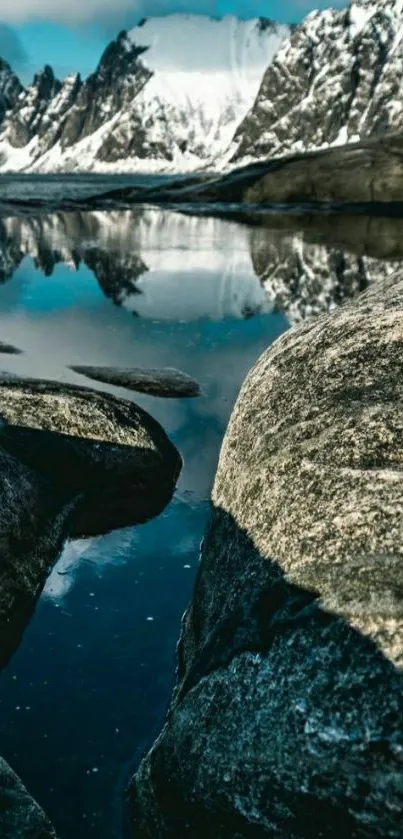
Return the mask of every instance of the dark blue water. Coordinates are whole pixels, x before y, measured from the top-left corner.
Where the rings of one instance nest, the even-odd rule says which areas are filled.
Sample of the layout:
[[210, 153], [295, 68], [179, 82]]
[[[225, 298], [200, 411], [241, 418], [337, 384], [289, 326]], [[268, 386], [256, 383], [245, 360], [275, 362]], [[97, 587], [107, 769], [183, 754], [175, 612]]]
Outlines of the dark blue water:
[[122, 837], [124, 791], [131, 774], [161, 726], [174, 679], [175, 653], [181, 617], [190, 597], [198, 561], [199, 546], [209, 514], [209, 499], [222, 438], [242, 381], [259, 354], [289, 326], [283, 314], [273, 314], [251, 261], [246, 228], [210, 219], [192, 219], [152, 210], [130, 215], [50, 217], [38, 223], [6, 220], [7, 246], [3, 245], [3, 281], [0, 285], [0, 338], [26, 351], [21, 357], [2, 357], [3, 369], [84, 383], [84, 379], [66, 369], [72, 363], [178, 367], [198, 380], [202, 388], [202, 397], [191, 400], [165, 400], [108, 389], [138, 402], [160, 421], [183, 456], [184, 467], [174, 499], [162, 515], [144, 526], [117, 531], [102, 537], [68, 543], [50, 577], [20, 647], [0, 679], [0, 752], [10, 763], [53, 820], [61, 839], [118, 839]]

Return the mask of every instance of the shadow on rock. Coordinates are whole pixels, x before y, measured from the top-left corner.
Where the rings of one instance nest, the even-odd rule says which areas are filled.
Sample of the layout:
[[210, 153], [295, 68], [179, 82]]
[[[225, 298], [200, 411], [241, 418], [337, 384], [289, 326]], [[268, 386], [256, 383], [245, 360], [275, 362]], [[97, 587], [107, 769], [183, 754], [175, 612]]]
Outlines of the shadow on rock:
[[56, 834], [49, 821], [41, 809], [27, 791], [17, 776], [4, 760], [0, 757], [0, 823], [2, 839], [56, 839]]
[[203, 545], [195, 592], [184, 620], [179, 650], [178, 683], [163, 732], [141, 765], [131, 785], [132, 825], [135, 839], [190, 837], [194, 839], [270, 839], [400, 839], [403, 807], [403, 476], [402, 464], [403, 338], [403, 276], [400, 272], [377, 283], [351, 303], [298, 329], [288, 331], [260, 358], [245, 381], [226, 432], [213, 491], [214, 515]]
[[[96, 535], [115, 528], [146, 521], [161, 512], [172, 497], [182, 460], [160, 425], [150, 416], [131, 402], [83, 388], [36, 380], [19, 380], [3, 376], [0, 385], [0, 554], [0, 668], [4, 666], [17, 647], [39, 597], [49, 571], [57, 559], [67, 537]], [[55, 833], [43, 813], [5, 762], [0, 759], [0, 836], [4, 839], [53, 839]]]
[[137, 839], [186, 836], [199, 839], [212, 835], [218, 839], [259, 839], [264, 836], [288, 839], [340, 839], [340, 835], [354, 839], [399, 839], [403, 801], [403, 676], [370, 639], [355, 631], [346, 621], [322, 608], [320, 594], [288, 583], [278, 564], [261, 556], [250, 538], [226, 512], [216, 508], [203, 548], [202, 561], [191, 606], [186, 615], [179, 650], [178, 684], [163, 732], [141, 765], [130, 789], [133, 835]]
[[181, 467], [181, 458], [160, 425], [144, 411], [126, 400], [69, 385], [31, 380], [5, 380], [0, 388], [0, 412], [3, 422], [0, 432], [0, 533], [1, 545], [0, 582], [0, 665], [4, 664], [17, 645], [50, 569], [56, 560], [66, 537], [97, 535], [118, 527], [144, 522], [160, 513], [171, 499]]

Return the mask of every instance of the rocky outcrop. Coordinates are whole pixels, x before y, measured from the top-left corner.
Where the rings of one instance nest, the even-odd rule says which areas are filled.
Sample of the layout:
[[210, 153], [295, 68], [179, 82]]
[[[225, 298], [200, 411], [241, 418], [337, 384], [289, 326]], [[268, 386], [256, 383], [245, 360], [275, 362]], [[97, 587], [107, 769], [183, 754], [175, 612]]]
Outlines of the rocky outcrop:
[[2, 423], [0, 430], [0, 523], [1, 545], [0, 576], [0, 669], [17, 646], [41, 591], [49, 570], [56, 560], [67, 536], [83, 536], [106, 532], [113, 528], [146, 521], [159, 513], [171, 498], [181, 466], [180, 456], [155, 420], [131, 402], [87, 389], [64, 384], [3, 377], [0, 382], [0, 412]]
[[0, 830], [2, 839], [56, 839], [56, 834], [47, 818], [39, 806], [29, 794], [17, 776], [4, 760], [0, 757]]
[[[131, 402], [87, 389], [64, 384], [7, 377], [3, 374], [0, 383], [0, 669], [6, 664], [20, 642], [22, 634], [31, 616], [49, 571], [61, 552], [66, 537], [93, 535], [118, 527], [145, 521], [160, 512], [171, 498], [181, 466], [180, 456], [157, 422]], [[56, 839], [56, 835], [43, 813], [5, 762], [0, 757], [0, 834], [3, 839]]]
[[181, 466], [181, 460], [175, 448], [168, 440], [161, 426], [149, 415], [133, 403], [107, 394], [71, 385], [38, 380], [21, 380], [2, 376], [0, 383], [0, 414], [4, 423], [0, 430], [0, 446], [25, 466], [42, 476], [64, 496], [75, 499], [75, 516], [70, 528], [84, 536], [147, 520], [162, 510], [171, 497]]
[[63, 384], [3, 377], [0, 383], [0, 497], [1, 560], [0, 565], [0, 668], [6, 662], [17, 646], [41, 591], [49, 570], [56, 560], [66, 537], [95, 535], [112, 529], [146, 521], [159, 513], [171, 498], [181, 466], [179, 455], [156, 420], [131, 402], [84, 388]]
[[164, 368], [160, 369], [154, 368], [145, 369], [135, 368], [126, 369], [113, 367], [97, 367], [81, 365], [70, 368], [76, 372], [94, 380], [107, 383], [135, 391], [147, 393], [158, 397], [171, 398], [196, 397], [200, 395], [200, 387], [196, 381], [186, 374], [173, 368]]
[[185, 616], [179, 648], [178, 682], [164, 730], [142, 763], [131, 786], [133, 836], [139, 837], [246, 839], [275, 836], [284, 839], [340, 839], [399, 839], [403, 804], [403, 472], [402, 468], [403, 332], [403, 280], [401, 272], [375, 285], [352, 303], [282, 336], [258, 361], [243, 386], [224, 441], [213, 493], [213, 516], [204, 540], [194, 596]]
[[267, 172], [257, 176], [254, 182], [244, 189], [242, 196], [244, 202], [255, 204], [292, 202], [291, 203], [371, 204], [403, 201], [403, 143], [400, 135], [386, 135], [381, 139], [365, 140], [358, 143], [322, 151], [280, 159], [267, 164]]
[[13, 72], [9, 64], [0, 57], [0, 126], [7, 111], [13, 108], [16, 105], [19, 95], [24, 90], [18, 78]]
[[347, 142], [403, 128], [402, 77], [403, 42], [402, 38], [403, 8], [400, 0], [353, 0], [346, 8], [311, 12], [286, 41], [265, 73], [255, 103], [234, 135], [232, 162], [270, 157]]
[[178, 171], [193, 169], [205, 164], [226, 149], [237, 127], [252, 104], [267, 65], [290, 32], [290, 28], [267, 19], [238, 20], [234, 17], [215, 19], [200, 15], [174, 14], [144, 21], [129, 32], [123, 31], [108, 45], [95, 71], [84, 82], [78, 74], [72, 74], [61, 84], [48, 66], [25, 91], [21, 86], [18, 101], [10, 97], [2, 101], [2, 77], [0, 64], [0, 124], [0, 166], [4, 172], [33, 168], [44, 171], [107, 169], [116, 170], [115, 163], [122, 170], [173, 166]]

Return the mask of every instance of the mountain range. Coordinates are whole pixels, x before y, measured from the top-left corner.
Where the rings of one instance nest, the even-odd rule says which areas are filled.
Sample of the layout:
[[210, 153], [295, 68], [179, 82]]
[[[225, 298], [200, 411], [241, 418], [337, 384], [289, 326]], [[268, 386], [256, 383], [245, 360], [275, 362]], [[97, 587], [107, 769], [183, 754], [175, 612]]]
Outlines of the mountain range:
[[202, 169], [221, 169], [266, 158], [349, 142], [403, 127], [403, 0], [354, 0], [346, 9], [311, 12], [299, 26], [285, 26], [264, 18], [242, 20], [229, 16], [219, 19], [196, 15], [175, 14], [142, 20], [131, 32], [123, 32], [107, 47], [94, 73], [84, 80], [77, 73], [59, 82], [49, 66], [35, 76], [31, 85], [25, 89], [11, 67], [0, 59], [0, 171], [188, 171]]

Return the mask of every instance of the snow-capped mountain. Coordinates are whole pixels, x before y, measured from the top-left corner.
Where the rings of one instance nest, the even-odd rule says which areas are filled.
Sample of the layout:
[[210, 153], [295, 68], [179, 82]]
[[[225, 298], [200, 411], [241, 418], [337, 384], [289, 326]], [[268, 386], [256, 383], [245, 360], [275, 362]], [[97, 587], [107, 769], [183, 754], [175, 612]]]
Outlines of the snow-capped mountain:
[[175, 14], [143, 21], [129, 33], [123, 32], [108, 46], [95, 72], [85, 82], [77, 75], [68, 77], [63, 83], [57, 81], [49, 67], [36, 76], [31, 87], [20, 91], [16, 102], [11, 99], [0, 128], [0, 166], [2, 170], [38, 169], [45, 171], [68, 169], [128, 170], [133, 169], [193, 169], [210, 163], [228, 147], [236, 129], [253, 104], [264, 72], [289, 33], [289, 26], [278, 26], [266, 19], [240, 20], [230, 15], [219, 20], [197, 15]]
[[403, 127], [403, 0], [353, 0], [347, 8], [313, 12], [297, 27], [282, 26], [265, 19], [241, 20], [228, 16], [219, 20], [197, 15], [176, 14], [145, 20], [129, 32], [123, 32], [108, 46], [95, 72], [84, 82], [77, 73], [59, 83], [49, 66], [36, 76], [30, 88], [24, 90], [8, 65], [0, 60], [0, 169], [5, 172], [26, 169], [46, 171], [70, 170], [121, 171], [188, 171], [202, 168], [221, 169], [264, 158], [345, 143]]
[[7, 111], [15, 106], [19, 96], [23, 89], [18, 77], [14, 74], [8, 63], [4, 61], [0, 58], [0, 125]]
[[283, 45], [266, 71], [254, 105], [236, 132], [228, 160], [238, 163], [354, 141], [369, 135], [403, 128], [403, 0], [353, 0], [349, 7], [342, 10], [331, 9], [310, 14]]

